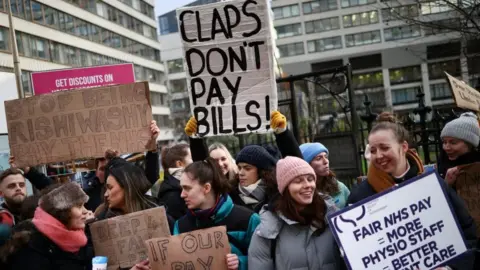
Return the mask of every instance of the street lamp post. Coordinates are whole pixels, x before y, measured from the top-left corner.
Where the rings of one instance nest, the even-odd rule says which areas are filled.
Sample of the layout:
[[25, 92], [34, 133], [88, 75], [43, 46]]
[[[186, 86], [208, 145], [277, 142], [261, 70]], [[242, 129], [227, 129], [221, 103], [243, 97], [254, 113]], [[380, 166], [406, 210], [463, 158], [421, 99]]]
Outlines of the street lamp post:
[[18, 52], [16, 36], [13, 20], [11, 6], [11, 1], [7, 0], [8, 7], [8, 11], [9, 25], [10, 25], [9, 29], [11, 38], [11, 42], [13, 58], [14, 73], [15, 73], [17, 89], [18, 97], [20, 98], [24, 98], [24, 95], [22, 85], [20, 63]]

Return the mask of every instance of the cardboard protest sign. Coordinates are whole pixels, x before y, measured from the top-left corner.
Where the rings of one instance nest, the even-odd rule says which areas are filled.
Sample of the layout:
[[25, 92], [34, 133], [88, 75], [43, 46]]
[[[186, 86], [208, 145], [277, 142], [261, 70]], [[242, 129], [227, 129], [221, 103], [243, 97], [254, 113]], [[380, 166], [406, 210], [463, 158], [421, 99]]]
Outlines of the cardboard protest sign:
[[148, 253], [150, 264], [153, 270], [162, 270], [173, 269], [178, 270], [185, 269], [204, 269], [227, 270], [226, 255], [231, 252], [226, 231], [226, 227], [222, 226], [201, 230], [193, 231], [175, 236], [151, 239], [146, 241], [148, 249]]
[[113, 148], [121, 153], [130, 152], [139, 152], [155, 148], [155, 143], [150, 140], [151, 136], [149, 126], [152, 119], [148, 83], [143, 82], [132, 84], [58, 92], [9, 101], [5, 101], [5, 107], [8, 131], [8, 136], [11, 153], [16, 159], [16, 163], [20, 167], [72, 160], [76, 159], [102, 157], [107, 148]]
[[335, 213], [329, 217], [329, 223], [337, 241], [345, 253], [346, 262], [350, 269], [409, 270], [419, 269], [423, 270], [432, 269], [464, 253], [467, 249], [457, 221], [452, 213], [451, 206], [440, 183], [441, 179], [433, 172], [408, 181], [396, 188], [385, 191]]
[[101, 221], [96, 222], [90, 225], [91, 233], [96, 256], [108, 256], [108, 269], [128, 268], [143, 260], [147, 259], [147, 247], [144, 245], [146, 240], [154, 238], [171, 236], [164, 206], [120, 216]]
[[[476, 224], [480, 224], [480, 162], [476, 162], [468, 165], [460, 166], [460, 171], [455, 182], [456, 190], [458, 194], [464, 201], [469, 212], [472, 217], [476, 222]], [[477, 237], [480, 237], [480, 226], [477, 226]]]
[[472, 110], [476, 111], [480, 111], [480, 92], [470, 86], [464, 82], [452, 76], [445, 72], [446, 75], [449, 82], [450, 87], [452, 91], [455, 102], [458, 107]]
[[233, 0], [200, 6], [186, 7], [177, 10], [177, 14], [184, 51], [185, 66], [187, 67], [187, 77], [189, 97], [193, 116], [197, 119], [199, 136], [207, 136], [261, 132], [269, 131], [270, 112], [277, 109], [277, 93], [274, 69], [274, 42], [271, 32], [272, 27], [271, 22], [269, 0], [245, 1]]

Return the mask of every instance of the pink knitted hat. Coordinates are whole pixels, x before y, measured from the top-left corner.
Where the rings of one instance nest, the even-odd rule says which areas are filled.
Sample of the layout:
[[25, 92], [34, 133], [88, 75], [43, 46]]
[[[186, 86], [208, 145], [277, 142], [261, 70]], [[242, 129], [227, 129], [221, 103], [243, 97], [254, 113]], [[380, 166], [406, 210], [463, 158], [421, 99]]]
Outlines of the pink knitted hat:
[[297, 157], [287, 156], [287, 157], [278, 161], [276, 168], [276, 175], [279, 193], [282, 194], [287, 186], [297, 177], [304, 175], [310, 175], [314, 176], [316, 181], [316, 176], [314, 171], [312, 167], [304, 160]]

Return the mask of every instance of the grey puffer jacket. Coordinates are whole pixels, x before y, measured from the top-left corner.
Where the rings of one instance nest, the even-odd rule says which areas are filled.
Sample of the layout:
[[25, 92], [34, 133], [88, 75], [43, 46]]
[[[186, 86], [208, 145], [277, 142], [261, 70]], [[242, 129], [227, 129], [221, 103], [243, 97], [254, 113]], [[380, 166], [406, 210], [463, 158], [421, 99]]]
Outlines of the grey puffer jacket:
[[[294, 221], [288, 219], [280, 213], [274, 213], [264, 208], [261, 212], [261, 223], [256, 229], [251, 241], [248, 253], [248, 263], [249, 269], [255, 270], [259, 269], [266, 270], [341, 270], [346, 269], [345, 263], [341, 257], [340, 252], [336, 244], [332, 233], [328, 228], [321, 233], [315, 227], [301, 225]], [[272, 243], [276, 243], [275, 248], [275, 256], [271, 255], [272, 247]]]

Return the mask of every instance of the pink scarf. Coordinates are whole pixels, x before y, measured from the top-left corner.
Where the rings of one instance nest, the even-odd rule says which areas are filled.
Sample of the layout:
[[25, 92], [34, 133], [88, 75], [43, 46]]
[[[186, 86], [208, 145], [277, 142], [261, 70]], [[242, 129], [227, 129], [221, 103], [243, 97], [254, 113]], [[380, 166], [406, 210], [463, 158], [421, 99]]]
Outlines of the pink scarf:
[[35, 211], [34, 217], [32, 221], [38, 230], [57, 245], [64, 251], [74, 253], [79, 251], [81, 247], [85, 246], [87, 243], [87, 238], [85, 234], [84, 230], [69, 230], [62, 223], [52, 216], [46, 212], [40, 207], [37, 207]]

